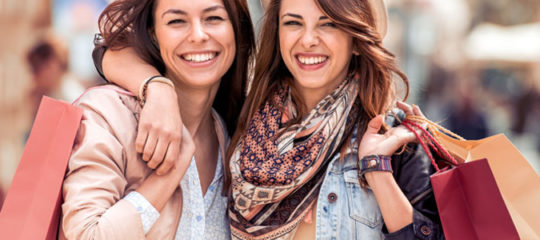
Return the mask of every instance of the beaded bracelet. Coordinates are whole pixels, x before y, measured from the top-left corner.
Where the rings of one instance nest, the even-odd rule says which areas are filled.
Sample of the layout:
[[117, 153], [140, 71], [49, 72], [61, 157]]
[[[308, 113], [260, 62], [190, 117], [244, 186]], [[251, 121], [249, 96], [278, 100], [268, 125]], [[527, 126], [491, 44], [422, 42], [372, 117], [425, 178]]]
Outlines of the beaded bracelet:
[[173, 88], [175, 87], [172, 81], [169, 79], [165, 77], [158, 75], [147, 78], [141, 85], [140, 84], [138, 95], [141, 106], [143, 106], [145, 104], [146, 98], [146, 93], [148, 86], [149, 83], [154, 82], [158, 82], [166, 84], [172, 87]]

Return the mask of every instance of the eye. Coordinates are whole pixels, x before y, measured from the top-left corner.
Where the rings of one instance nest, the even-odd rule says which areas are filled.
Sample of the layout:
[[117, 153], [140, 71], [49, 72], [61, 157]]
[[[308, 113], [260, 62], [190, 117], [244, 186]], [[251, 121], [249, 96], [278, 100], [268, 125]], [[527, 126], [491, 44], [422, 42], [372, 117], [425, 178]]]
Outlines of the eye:
[[336, 28], [338, 26], [333, 22], [327, 22], [322, 24], [321, 25], [321, 26], [326, 27]]
[[167, 25], [175, 24], [179, 24], [184, 23], [186, 22], [182, 19], [174, 19], [169, 21], [168, 20]]
[[291, 21], [285, 21], [283, 24], [283, 25], [288, 26], [299, 26], [303, 25], [299, 22], [294, 20], [289, 20]]
[[210, 16], [205, 19], [208, 22], [219, 22], [225, 20], [223, 17], [219, 16]]

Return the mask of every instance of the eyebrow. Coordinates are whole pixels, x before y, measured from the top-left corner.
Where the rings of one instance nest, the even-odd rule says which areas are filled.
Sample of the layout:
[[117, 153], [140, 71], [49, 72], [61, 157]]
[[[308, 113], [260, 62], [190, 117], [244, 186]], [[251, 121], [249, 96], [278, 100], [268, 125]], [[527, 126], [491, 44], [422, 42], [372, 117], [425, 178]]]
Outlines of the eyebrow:
[[[187, 12], [179, 9], [169, 9], [163, 13], [162, 16], [162, 18], [165, 14], [169, 13], [174, 14], [184, 15], [187, 15]], [[219, 9], [223, 9], [226, 10], [223, 6], [219, 5], [214, 5], [216, 6], [209, 7], [204, 9], [203, 12], [204, 13], [215, 11]]]
[[184, 11], [179, 9], [169, 9], [163, 13], [162, 16], [162, 17], [168, 13], [182, 15], [186, 15], [188, 14]]
[[222, 6], [220, 5], [214, 5], [216, 6], [209, 7], [203, 10], [204, 13], [218, 10], [219, 9], [227, 10]]
[[[287, 16], [300, 19], [304, 19], [303, 18], [301, 15], [290, 13], [286, 13], [280, 18], [283, 18]], [[319, 20], [323, 20], [330, 19], [326, 16], [321, 16], [320, 15]]]

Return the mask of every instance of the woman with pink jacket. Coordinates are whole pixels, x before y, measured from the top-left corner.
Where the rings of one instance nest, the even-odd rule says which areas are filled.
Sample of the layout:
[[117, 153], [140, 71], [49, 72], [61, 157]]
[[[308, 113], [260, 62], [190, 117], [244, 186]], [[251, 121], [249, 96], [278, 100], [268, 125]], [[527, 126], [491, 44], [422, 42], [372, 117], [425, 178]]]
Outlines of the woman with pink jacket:
[[[63, 187], [61, 239], [230, 239], [230, 230], [227, 215], [227, 197], [223, 191], [225, 151], [229, 136], [235, 129], [238, 111], [243, 102], [248, 70], [247, 66], [254, 46], [254, 38], [246, 2], [233, 0], [204, 0], [198, 1], [176, 0], [125, 0], [114, 2], [105, 9], [100, 18], [101, 31], [107, 44], [114, 50], [132, 46], [147, 63], [159, 70], [159, 75], [148, 79], [141, 86], [140, 96], [136, 96], [121, 88], [112, 85], [99, 87], [89, 90], [74, 103], [85, 110], [75, 142]], [[182, 116], [184, 125], [177, 126], [183, 137], [171, 142], [162, 142], [154, 135], [145, 136], [144, 147], [157, 146], [165, 152], [140, 155], [137, 150], [137, 138], [139, 118], [143, 113], [144, 99], [164, 94], [160, 89], [174, 90], [181, 109], [175, 113]], [[154, 170], [157, 166], [157, 155], [166, 159], [160, 166], [171, 171]]]

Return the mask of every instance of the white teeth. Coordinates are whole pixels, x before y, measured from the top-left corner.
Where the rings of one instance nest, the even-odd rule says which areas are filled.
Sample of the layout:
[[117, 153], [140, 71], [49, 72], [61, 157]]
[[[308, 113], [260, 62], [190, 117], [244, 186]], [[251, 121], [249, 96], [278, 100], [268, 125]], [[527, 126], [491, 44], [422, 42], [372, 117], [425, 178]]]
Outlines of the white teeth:
[[216, 56], [216, 53], [207, 53], [203, 54], [186, 54], [182, 56], [185, 60], [193, 62], [203, 62], [208, 61], [212, 59]]
[[309, 65], [318, 64], [323, 62], [327, 60], [327, 57], [319, 56], [321, 57], [309, 57], [297, 56], [298, 60], [303, 64]]

